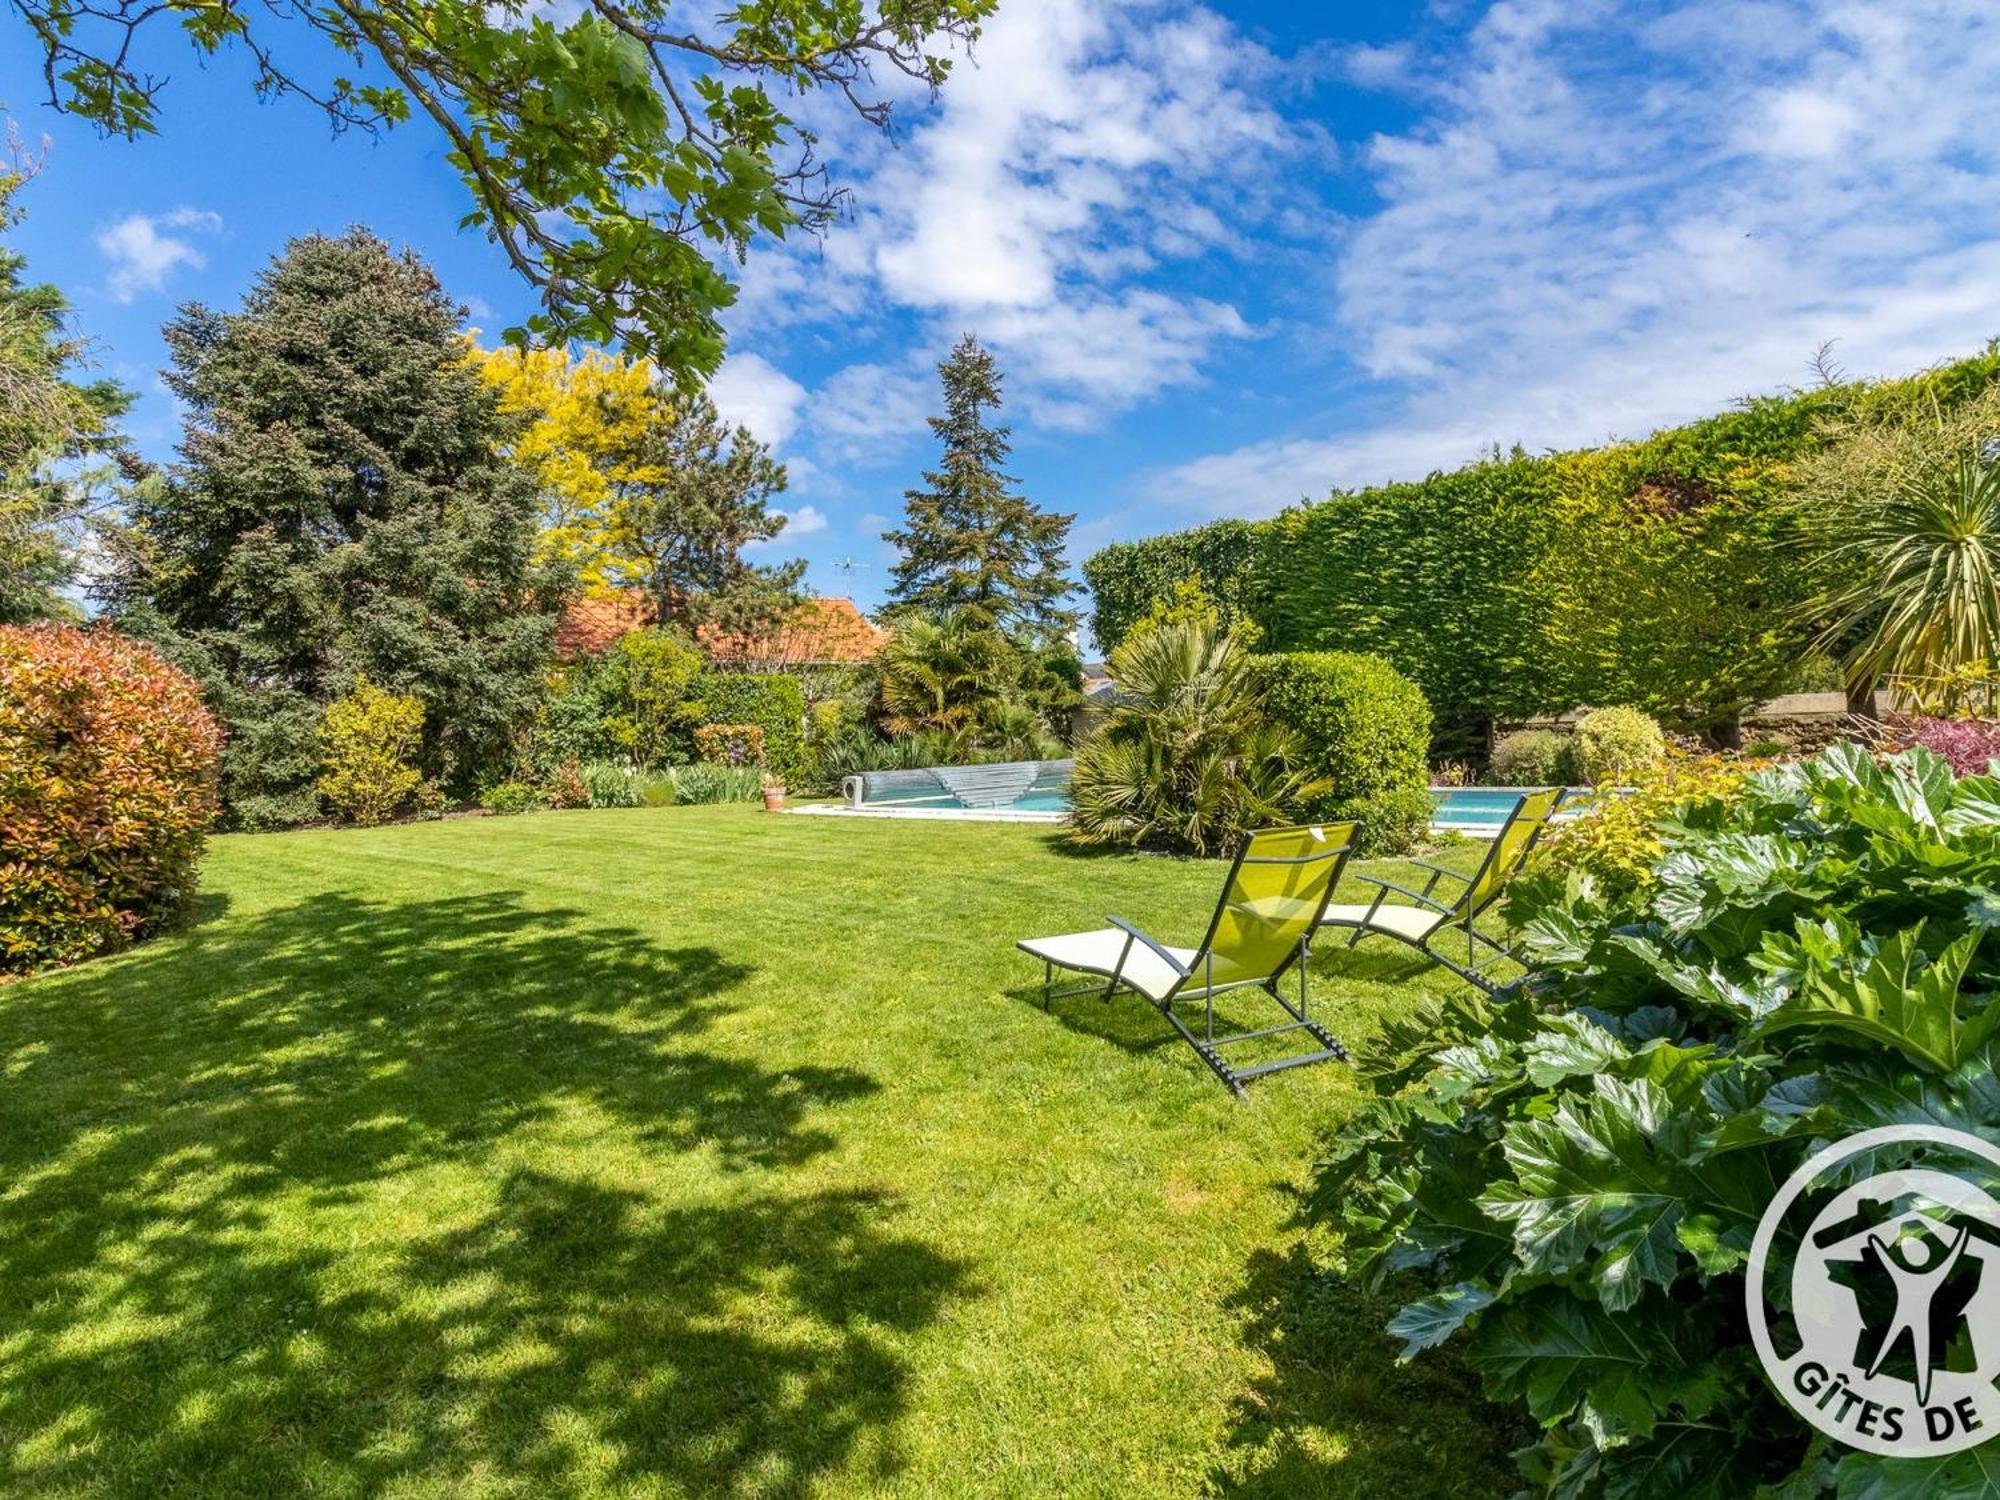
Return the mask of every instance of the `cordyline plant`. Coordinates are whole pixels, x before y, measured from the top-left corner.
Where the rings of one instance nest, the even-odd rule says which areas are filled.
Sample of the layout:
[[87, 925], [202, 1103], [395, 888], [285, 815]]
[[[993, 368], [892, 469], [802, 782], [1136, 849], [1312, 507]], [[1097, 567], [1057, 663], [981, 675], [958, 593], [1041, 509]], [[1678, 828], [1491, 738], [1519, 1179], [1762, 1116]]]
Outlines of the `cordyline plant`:
[[1533, 1494], [1622, 1497], [1957, 1497], [1994, 1493], [1991, 1448], [1940, 1459], [1883, 1459], [1818, 1440], [1774, 1395], [1754, 1354], [1744, 1312], [1744, 1267], [1755, 1224], [1777, 1188], [1816, 1146], [1877, 1125], [1925, 1122], [1992, 1137], [2000, 1128], [1999, 1009], [2000, 953], [2000, 778], [1954, 775], [1944, 759], [1919, 748], [1880, 761], [1846, 744], [1805, 763], [1759, 772], [1731, 798], [1694, 801], [1661, 825], [1652, 881], [1608, 899], [1586, 871], [1515, 900], [1531, 976], [1494, 998], [1445, 999], [1390, 1030], [1367, 1068], [1381, 1099], [1341, 1135], [1317, 1187], [1318, 1212], [1343, 1226], [1352, 1269], [1419, 1291], [1391, 1320], [1407, 1359], [1449, 1342], [1482, 1376], [1492, 1398], [1524, 1407], [1542, 1433], [1521, 1458]]

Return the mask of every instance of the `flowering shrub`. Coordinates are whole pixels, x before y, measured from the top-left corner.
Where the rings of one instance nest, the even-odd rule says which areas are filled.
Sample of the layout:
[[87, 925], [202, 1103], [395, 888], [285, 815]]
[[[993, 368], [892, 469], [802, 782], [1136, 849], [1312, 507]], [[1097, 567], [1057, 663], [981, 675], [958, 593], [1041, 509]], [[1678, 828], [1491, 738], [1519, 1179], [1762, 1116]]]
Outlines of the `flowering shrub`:
[[1909, 718], [1895, 721], [1891, 726], [1897, 740], [1906, 746], [1921, 746], [1943, 757], [1959, 776], [1986, 773], [1990, 761], [2000, 757], [2000, 724], [1990, 720], [1941, 718]]
[[217, 766], [223, 737], [195, 682], [140, 643], [111, 632], [44, 625], [26, 628], [0, 627], [0, 972], [19, 973], [108, 951], [158, 930], [183, 913], [193, 896], [205, 834], [216, 812]]
[[728, 724], [713, 723], [703, 725], [694, 730], [694, 743], [701, 759], [708, 763], [730, 766], [763, 765], [765, 761], [765, 732], [762, 726], [754, 724]]
[[419, 698], [393, 694], [363, 678], [358, 678], [351, 692], [328, 707], [320, 731], [324, 762], [318, 785], [320, 796], [338, 815], [365, 826], [386, 822], [413, 805], [424, 782], [418, 763], [425, 709]]

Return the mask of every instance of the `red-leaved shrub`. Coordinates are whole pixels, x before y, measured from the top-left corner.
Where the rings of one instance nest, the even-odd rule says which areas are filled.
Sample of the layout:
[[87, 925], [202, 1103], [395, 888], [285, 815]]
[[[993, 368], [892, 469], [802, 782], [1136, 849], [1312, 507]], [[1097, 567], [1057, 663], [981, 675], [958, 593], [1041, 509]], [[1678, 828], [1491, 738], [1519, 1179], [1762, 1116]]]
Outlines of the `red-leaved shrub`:
[[2000, 724], [1992, 721], [1910, 717], [1896, 719], [1891, 726], [1895, 740], [1899, 746], [1922, 746], [1947, 759], [1956, 775], [1985, 774], [1990, 760], [2000, 757]]
[[123, 946], [174, 921], [192, 900], [205, 834], [216, 812], [216, 778], [222, 735], [195, 682], [148, 647], [108, 630], [41, 625], [0, 628], [0, 975], [76, 960]]

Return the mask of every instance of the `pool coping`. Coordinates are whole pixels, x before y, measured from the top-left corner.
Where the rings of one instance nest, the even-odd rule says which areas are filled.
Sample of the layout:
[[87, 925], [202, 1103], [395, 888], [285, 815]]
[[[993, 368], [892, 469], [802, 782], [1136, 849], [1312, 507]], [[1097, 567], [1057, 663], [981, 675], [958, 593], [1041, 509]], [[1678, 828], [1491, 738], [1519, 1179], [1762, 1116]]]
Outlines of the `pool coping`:
[[804, 815], [940, 821], [965, 821], [1051, 825], [1061, 823], [1067, 816], [1065, 812], [1042, 810], [895, 807], [886, 805], [876, 806], [816, 805], [787, 808], [787, 812]]

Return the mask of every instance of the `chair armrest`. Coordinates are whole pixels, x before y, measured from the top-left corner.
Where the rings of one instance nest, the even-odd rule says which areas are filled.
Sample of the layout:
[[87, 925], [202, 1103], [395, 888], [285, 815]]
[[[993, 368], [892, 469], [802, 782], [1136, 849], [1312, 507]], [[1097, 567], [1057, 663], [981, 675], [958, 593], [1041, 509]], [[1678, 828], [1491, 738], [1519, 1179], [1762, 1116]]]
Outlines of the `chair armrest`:
[[[1377, 877], [1364, 875], [1357, 877], [1364, 883], [1381, 887], [1383, 892], [1393, 891], [1409, 898], [1413, 901], [1438, 913], [1449, 915], [1452, 909], [1442, 904], [1425, 894]], [[1381, 904], [1379, 895], [1376, 904]]]
[[1106, 920], [1113, 926], [1127, 934], [1129, 938], [1142, 944], [1183, 978], [1191, 977], [1192, 970], [1169, 952], [1156, 941], [1135, 926], [1115, 916], [1107, 916]]
[[1468, 885], [1472, 883], [1472, 877], [1440, 865], [1425, 860], [1409, 860], [1404, 862], [1432, 872], [1434, 877], [1447, 877]]

